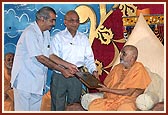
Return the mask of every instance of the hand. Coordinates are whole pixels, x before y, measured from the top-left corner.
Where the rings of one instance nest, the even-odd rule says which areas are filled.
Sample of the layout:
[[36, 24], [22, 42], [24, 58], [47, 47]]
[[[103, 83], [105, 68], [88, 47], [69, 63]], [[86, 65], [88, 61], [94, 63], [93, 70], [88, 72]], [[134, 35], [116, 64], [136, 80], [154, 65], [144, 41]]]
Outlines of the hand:
[[71, 74], [74, 74], [79, 71], [76, 65], [69, 63], [68, 68], [69, 69]]
[[99, 80], [100, 80], [99, 76], [97, 71], [93, 71], [93, 76]]
[[101, 92], [108, 92], [109, 91], [109, 87], [108, 89], [105, 85], [101, 84], [97, 84], [102, 87], [98, 88], [95, 88]]
[[67, 78], [72, 77], [75, 75], [73, 74], [72, 74], [70, 69], [64, 69], [62, 72], [63, 75], [65, 75], [63, 76]]

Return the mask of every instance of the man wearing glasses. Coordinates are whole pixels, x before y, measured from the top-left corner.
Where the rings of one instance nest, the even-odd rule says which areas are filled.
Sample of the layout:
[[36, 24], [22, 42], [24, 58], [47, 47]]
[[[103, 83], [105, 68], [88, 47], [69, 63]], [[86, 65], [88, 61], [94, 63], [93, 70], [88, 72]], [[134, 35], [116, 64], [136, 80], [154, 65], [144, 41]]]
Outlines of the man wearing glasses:
[[[79, 68], [83, 66], [86, 66], [89, 72], [99, 79], [95, 63], [94, 62], [94, 56], [87, 36], [77, 30], [79, 26], [79, 21], [80, 23], [79, 17], [76, 11], [72, 10], [71, 10], [66, 13], [66, 14], [64, 18], [64, 23], [66, 27], [63, 31], [57, 33], [53, 39], [51, 46], [53, 53], [53, 54], [57, 55], [64, 60], [71, 63], [75, 65]], [[82, 83], [75, 77], [67, 77], [57, 71], [54, 71], [52, 75], [50, 88], [51, 94], [51, 110], [54, 111], [63, 111], [66, 109], [66, 105], [71, 105], [71, 104], [80, 102], [80, 99], [82, 91]]]

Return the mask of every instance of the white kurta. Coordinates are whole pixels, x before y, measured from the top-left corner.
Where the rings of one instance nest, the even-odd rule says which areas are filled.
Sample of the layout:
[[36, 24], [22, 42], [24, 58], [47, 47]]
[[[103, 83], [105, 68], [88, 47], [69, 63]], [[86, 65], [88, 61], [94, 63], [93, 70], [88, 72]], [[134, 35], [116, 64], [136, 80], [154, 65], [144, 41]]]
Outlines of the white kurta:
[[49, 57], [49, 49], [48, 45], [50, 45], [50, 35], [49, 31], [41, 32], [36, 22], [35, 22], [28, 26], [22, 34], [17, 44], [16, 51], [14, 59], [13, 67], [12, 72], [11, 82], [11, 86], [24, 91], [31, 93], [39, 94], [41, 95], [45, 86], [46, 82], [47, 72], [48, 68], [39, 62], [35, 57], [35, 56], [44, 55], [47, 57]]

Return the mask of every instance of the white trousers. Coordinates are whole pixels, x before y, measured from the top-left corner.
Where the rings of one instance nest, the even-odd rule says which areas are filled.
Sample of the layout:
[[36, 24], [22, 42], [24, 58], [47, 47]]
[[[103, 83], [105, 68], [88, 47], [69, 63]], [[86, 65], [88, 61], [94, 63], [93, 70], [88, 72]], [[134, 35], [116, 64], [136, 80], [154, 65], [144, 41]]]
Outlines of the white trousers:
[[42, 100], [42, 95], [34, 94], [27, 92], [26, 92], [22, 90], [16, 89], [14, 87], [14, 110], [17, 111], [40, 111], [41, 104]]

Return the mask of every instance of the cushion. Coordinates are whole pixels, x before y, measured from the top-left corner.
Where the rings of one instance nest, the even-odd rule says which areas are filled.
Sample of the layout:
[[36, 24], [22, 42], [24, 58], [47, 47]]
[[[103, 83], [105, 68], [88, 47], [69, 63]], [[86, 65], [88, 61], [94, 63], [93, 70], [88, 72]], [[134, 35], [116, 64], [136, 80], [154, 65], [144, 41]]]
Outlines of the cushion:
[[152, 81], [151, 82], [147, 88], [145, 89], [144, 93], [138, 96], [136, 100], [136, 105], [138, 109], [146, 111], [147, 110], [149, 110], [153, 108], [157, 103], [162, 102], [163, 102], [164, 97], [163, 88], [164, 90], [163, 85], [164, 87], [163, 82], [163, 80], [158, 74], [151, 72], [149, 68], [145, 67], [148, 72], [149, 75]]
[[151, 72], [149, 68], [145, 67], [148, 72], [149, 75], [152, 81], [151, 82], [147, 88], [145, 89], [144, 93], [151, 92], [157, 95], [159, 99], [158, 102], [163, 102], [164, 98], [164, 82], [162, 78], [156, 73]]
[[[124, 44], [127, 45], [133, 45], [137, 47], [138, 51], [139, 52], [137, 61], [139, 61], [141, 62], [153, 72], [157, 73], [157, 74], [163, 78], [163, 81], [165, 77], [164, 70], [164, 64], [165, 66], [164, 59], [164, 46], [162, 44], [151, 29], [144, 18], [142, 14], [140, 14], [140, 15], [135, 25], [135, 26], [130, 35], [128, 38], [128, 41]], [[118, 56], [114, 63], [114, 65], [118, 64], [120, 61], [120, 57]]]
[[138, 109], [145, 111], [152, 109], [157, 102], [158, 104], [159, 98], [155, 93], [149, 92], [145, 92], [147, 93], [144, 93], [138, 96], [136, 100], [136, 105]]
[[86, 110], [88, 110], [88, 107], [92, 100], [93, 101], [95, 99], [99, 98], [103, 98], [103, 93], [98, 93], [100, 92], [96, 93], [87, 93], [83, 95], [81, 99], [81, 103], [82, 107]]

